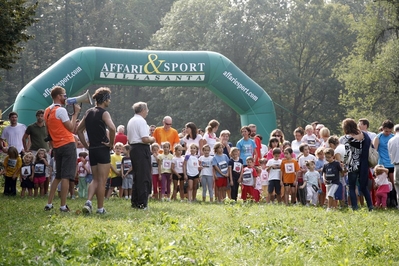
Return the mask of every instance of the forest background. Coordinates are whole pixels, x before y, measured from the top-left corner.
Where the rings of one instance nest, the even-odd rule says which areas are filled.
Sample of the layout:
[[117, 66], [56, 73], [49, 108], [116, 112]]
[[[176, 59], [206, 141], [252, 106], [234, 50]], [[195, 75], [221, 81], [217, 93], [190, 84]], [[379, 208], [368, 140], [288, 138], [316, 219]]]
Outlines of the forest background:
[[[316, 120], [324, 124], [335, 134], [341, 134], [340, 121], [346, 117], [358, 118], [366, 117], [371, 121], [371, 131], [376, 131], [384, 119], [392, 119], [396, 124], [399, 77], [399, 0], [311, 0], [165, 0], [161, 1], [141, 0], [39, 0], [34, 17], [38, 19], [25, 32], [35, 38], [19, 44], [24, 48], [19, 54], [20, 58], [8, 69], [0, 69], [0, 108], [5, 112], [2, 119], [6, 120], [18, 93], [27, 83], [41, 73], [67, 53], [82, 46], [93, 46], [128, 49], [173, 50], [195, 50], [214, 51], [225, 55], [268, 93], [274, 102], [277, 116], [277, 126], [282, 129], [288, 139], [292, 139], [292, 132], [298, 126], [304, 126]], [[216, 119], [221, 123], [220, 129], [230, 129], [233, 143], [239, 139], [240, 120], [238, 115], [215, 95], [204, 88], [139, 87], [133, 86], [112, 86], [112, 103], [109, 110], [116, 125], [126, 124], [133, 114], [131, 107], [136, 100], [148, 102], [150, 113], [147, 119], [148, 123], [160, 126], [165, 115], [173, 116], [173, 126], [179, 130], [191, 120], [200, 128], [205, 128], [209, 120]], [[27, 0], [25, 5], [34, 5], [36, 1]], [[90, 92], [94, 92], [98, 85], [89, 87]], [[269, 136], [264, 136], [265, 144]]]

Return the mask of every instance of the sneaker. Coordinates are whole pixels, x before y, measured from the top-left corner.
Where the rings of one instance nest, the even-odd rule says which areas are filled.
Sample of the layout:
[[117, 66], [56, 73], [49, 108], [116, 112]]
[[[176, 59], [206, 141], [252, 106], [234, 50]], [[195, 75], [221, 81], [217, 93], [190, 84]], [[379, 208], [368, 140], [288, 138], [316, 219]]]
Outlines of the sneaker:
[[102, 211], [98, 210], [95, 212], [98, 214], [106, 214], [106, 209], [105, 211], [104, 207]]
[[49, 211], [53, 209], [53, 205], [51, 204], [52, 205], [47, 204], [44, 208], [45, 211]]
[[76, 198], [75, 195], [71, 195], [73, 196], [70, 198], [74, 200]]
[[68, 206], [66, 204], [65, 208], [66, 209], [64, 209], [60, 207], [60, 211], [63, 212], [70, 212], [70, 210]]
[[92, 205], [90, 203], [86, 202], [82, 209], [82, 212], [85, 214], [91, 214], [92, 212]]

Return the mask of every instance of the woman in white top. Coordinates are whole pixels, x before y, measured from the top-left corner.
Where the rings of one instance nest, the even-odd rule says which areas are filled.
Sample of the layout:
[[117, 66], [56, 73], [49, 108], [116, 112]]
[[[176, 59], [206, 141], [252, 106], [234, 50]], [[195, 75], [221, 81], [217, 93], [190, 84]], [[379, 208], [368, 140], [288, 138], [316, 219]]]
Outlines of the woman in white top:
[[184, 150], [185, 148], [186, 152], [187, 155], [187, 150], [189, 153], [189, 148], [192, 143], [196, 144], [199, 149], [198, 153], [200, 153], [196, 155], [202, 155], [202, 148], [204, 140], [203, 140], [201, 135], [197, 133], [197, 129], [196, 125], [192, 122], [188, 122], [185, 126], [185, 128], [186, 136], [183, 137], [183, 141], [185, 144]]
[[213, 148], [216, 142], [220, 140], [216, 137], [216, 133], [220, 124], [219, 123], [217, 120], [211, 120], [205, 130], [205, 133], [203, 137], [203, 145], [208, 144], [210, 147], [210, 155], [214, 155], [214, 150]]

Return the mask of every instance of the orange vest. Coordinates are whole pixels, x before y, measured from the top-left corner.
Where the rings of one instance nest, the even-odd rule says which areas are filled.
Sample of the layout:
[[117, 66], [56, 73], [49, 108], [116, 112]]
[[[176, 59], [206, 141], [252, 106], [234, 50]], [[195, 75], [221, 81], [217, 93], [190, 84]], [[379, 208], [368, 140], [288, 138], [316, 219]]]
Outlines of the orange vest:
[[50, 107], [46, 108], [44, 115], [45, 122], [49, 133], [52, 139], [52, 145], [54, 148], [58, 148], [72, 142], [74, 143], [75, 139], [72, 133], [67, 129], [66, 129], [61, 120], [56, 118], [55, 113], [56, 115], [56, 110], [60, 107], [59, 105], [55, 105], [50, 111]]

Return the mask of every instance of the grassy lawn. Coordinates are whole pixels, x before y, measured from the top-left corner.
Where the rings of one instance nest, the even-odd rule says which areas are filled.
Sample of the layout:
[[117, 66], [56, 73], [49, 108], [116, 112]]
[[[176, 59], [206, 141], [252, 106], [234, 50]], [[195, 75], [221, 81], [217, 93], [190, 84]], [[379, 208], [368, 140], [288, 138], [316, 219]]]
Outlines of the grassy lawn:
[[377, 211], [370, 213], [364, 209], [354, 213], [347, 209], [329, 212], [321, 208], [240, 203], [211, 204], [207, 203], [151, 202], [149, 211], [133, 210], [127, 200], [114, 198], [106, 202], [107, 214], [84, 216], [80, 210], [85, 201], [83, 199], [67, 200], [72, 213], [62, 213], [58, 212], [59, 198], [55, 200], [54, 210], [46, 213], [43, 209], [46, 202], [46, 198], [26, 199], [5, 197], [0, 195], [0, 265], [151, 265], [399, 265], [399, 222], [397, 210]]

